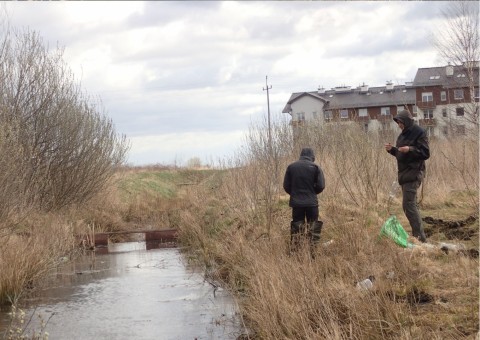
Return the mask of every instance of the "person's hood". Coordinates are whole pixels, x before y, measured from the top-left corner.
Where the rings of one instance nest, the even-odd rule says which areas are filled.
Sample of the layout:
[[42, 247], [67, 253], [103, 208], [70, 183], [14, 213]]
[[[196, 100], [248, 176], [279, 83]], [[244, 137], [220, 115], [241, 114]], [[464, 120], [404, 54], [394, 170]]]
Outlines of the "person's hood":
[[309, 148], [303, 148], [300, 155], [300, 159], [305, 159], [313, 162], [315, 161], [315, 157], [313, 149]]
[[414, 124], [413, 116], [411, 115], [409, 111], [405, 110], [402, 110], [392, 119], [397, 122], [399, 121], [403, 123], [406, 129], [410, 127]]

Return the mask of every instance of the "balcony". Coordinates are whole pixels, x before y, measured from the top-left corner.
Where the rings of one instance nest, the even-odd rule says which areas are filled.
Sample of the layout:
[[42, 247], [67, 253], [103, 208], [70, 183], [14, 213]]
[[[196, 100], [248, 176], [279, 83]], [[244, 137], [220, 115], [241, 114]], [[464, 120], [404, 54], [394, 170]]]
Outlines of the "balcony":
[[417, 101], [416, 105], [417, 105], [418, 108], [423, 109], [435, 109], [436, 107], [436, 102], [434, 101]]
[[432, 118], [427, 118], [429, 119], [420, 119], [418, 120], [418, 124], [423, 127], [429, 127], [433, 126], [433, 127], [437, 125], [437, 123], [436, 119]]

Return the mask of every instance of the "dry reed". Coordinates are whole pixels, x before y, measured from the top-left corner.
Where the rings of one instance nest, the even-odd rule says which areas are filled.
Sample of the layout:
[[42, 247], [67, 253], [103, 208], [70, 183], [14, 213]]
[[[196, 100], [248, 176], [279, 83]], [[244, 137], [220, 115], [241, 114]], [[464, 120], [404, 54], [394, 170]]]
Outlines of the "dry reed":
[[[345, 126], [336, 131], [306, 131], [297, 137], [300, 144], [281, 142], [275, 144], [271, 155], [266, 141], [261, 132], [266, 128], [261, 126], [247, 140], [248, 147], [229, 165], [235, 167], [224, 175], [216, 188], [193, 187], [187, 196], [191, 198], [190, 208], [182, 212], [180, 239], [193, 252], [194, 258], [203, 260], [208, 278], [222, 282], [232, 290], [239, 302], [243, 316], [252, 331], [248, 337], [256, 339], [410, 339], [414, 338], [459, 339], [474, 337], [478, 329], [478, 260], [459, 255], [447, 255], [437, 248], [402, 249], [387, 239], [379, 239], [380, 227], [390, 213], [397, 213], [408, 232], [410, 227], [403, 216], [398, 195], [389, 203], [392, 184], [396, 178], [396, 160], [383, 150], [384, 137], [393, 140], [394, 136], [370, 136], [354, 126]], [[274, 169], [284, 169], [289, 162], [297, 159], [301, 145], [314, 147], [317, 152], [317, 162], [324, 170], [328, 187], [320, 196], [321, 219], [325, 222], [321, 242], [334, 241], [317, 247], [317, 255], [313, 261], [306, 250], [288, 255], [290, 211], [287, 204], [288, 197], [282, 194], [281, 181], [283, 173], [275, 174]], [[452, 197], [452, 193], [473, 191], [472, 195], [459, 196], [457, 203], [465, 208], [456, 214], [478, 212], [478, 145], [467, 140], [459, 139], [446, 142], [431, 140], [432, 156], [427, 163], [428, 172], [423, 191], [423, 204], [439, 216], [445, 213], [445, 202]], [[353, 283], [371, 275], [377, 278], [372, 291], [358, 291]], [[283, 127], [274, 126], [273, 138], [292, 138]], [[478, 240], [472, 239], [473, 245], [478, 249]], [[476, 225], [478, 237], [478, 219]]]

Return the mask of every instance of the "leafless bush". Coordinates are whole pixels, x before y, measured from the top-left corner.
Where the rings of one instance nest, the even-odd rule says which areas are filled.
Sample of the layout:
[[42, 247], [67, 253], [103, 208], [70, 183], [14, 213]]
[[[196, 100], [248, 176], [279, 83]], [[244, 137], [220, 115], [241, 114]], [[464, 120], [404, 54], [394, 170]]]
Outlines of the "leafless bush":
[[479, 7], [476, 2], [468, 1], [455, 1], [453, 2], [447, 2], [442, 13], [444, 19], [439, 26], [434, 31], [433, 40], [433, 44], [441, 58], [449, 64], [454, 65], [463, 66], [466, 73], [466, 79], [458, 83], [463, 87], [468, 87], [469, 95], [468, 94], [469, 102], [463, 103], [465, 111], [464, 120], [469, 123], [466, 127], [467, 134], [478, 138], [480, 120], [479, 119], [479, 103], [475, 99], [475, 90], [478, 91], [479, 81], [480, 37], [479, 28], [480, 24]]
[[[281, 183], [283, 179], [283, 170], [286, 157], [291, 151], [292, 144], [290, 143], [292, 134], [288, 122], [278, 117], [271, 122], [271, 135], [272, 145], [269, 144], [268, 133], [268, 122], [264, 119], [256, 124], [252, 124], [245, 140], [245, 147], [238, 151], [233, 159], [223, 164], [227, 168], [232, 169], [226, 176], [220, 189], [236, 211], [243, 212], [238, 219], [253, 221], [258, 225], [266, 225], [265, 233], [269, 234], [271, 228], [276, 222], [275, 217], [276, 203], [280, 194]], [[235, 191], [235, 195], [230, 194]]]
[[[22, 161], [24, 152], [21, 146], [13, 142], [11, 137], [18, 129], [14, 126], [5, 123], [0, 129], [0, 218], [0, 236], [2, 236], [2, 231], [9, 221], [14, 220], [26, 206], [28, 200], [26, 196], [31, 193], [26, 185], [25, 175], [22, 171]], [[27, 195], [19, 195], [20, 192], [27, 193]]]
[[[16, 186], [12, 193], [29, 206], [37, 207], [46, 211], [55, 210], [73, 203], [84, 203], [103, 188], [117, 166], [123, 164], [128, 147], [125, 137], [116, 135], [112, 121], [104, 115], [101, 104], [84, 93], [62, 59], [63, 51], [58, 48], [50, 52], [38, 34], [28, 30], [20, 31], [6, 30], [0, 45], [0, 122], [2, 151], [7, 153], [6, 146], [11, 147], [18, 152], [10, 160], [7, 154], [2, 154], [1, 160], [9, 159], [11, 172], [2, 174], [3, 180], [21, 184]], [[4, 201], [9, 196], [2, 196]]]

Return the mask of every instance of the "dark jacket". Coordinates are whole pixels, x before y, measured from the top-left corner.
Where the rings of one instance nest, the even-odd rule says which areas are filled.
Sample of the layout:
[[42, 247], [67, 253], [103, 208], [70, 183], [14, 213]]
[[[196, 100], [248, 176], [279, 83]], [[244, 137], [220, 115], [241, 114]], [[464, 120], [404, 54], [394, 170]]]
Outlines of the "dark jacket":
[[315, 159], [314, 153], [311, 148], [304, 148], [301, 152], [300, 159], [297, 161], [292, 163], [287, 167], [283, 184], [284, 190], [290, 195], [290, 199], [289, 203], [290, 207], [314, 207], [318, 206], [317, 194], [321, 193], [325, 187], [325, 181], [323, 172], [319, 166], [314, 163]]
[[[398, 166], [398, 181], [400, 185], [410, 182], [417, 181], [422, 181], [426, 169], [425, 162], [430, 156], [429, 143], [424, 129], [414, 123], [414, 120], [408, 111], [401, 111], [393, 120], [402, 122], [405, 126], [401, 133], [398, 137], [396, 143], [396, 147], [392, 147], [389, 153], [396, 157]], [[409, 152], [405, 153], [398, 151], [398, 148], [404, 146], [409, 146], [410, 148]]]

